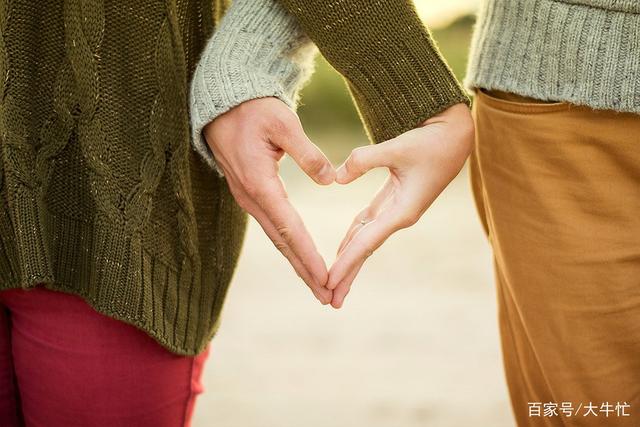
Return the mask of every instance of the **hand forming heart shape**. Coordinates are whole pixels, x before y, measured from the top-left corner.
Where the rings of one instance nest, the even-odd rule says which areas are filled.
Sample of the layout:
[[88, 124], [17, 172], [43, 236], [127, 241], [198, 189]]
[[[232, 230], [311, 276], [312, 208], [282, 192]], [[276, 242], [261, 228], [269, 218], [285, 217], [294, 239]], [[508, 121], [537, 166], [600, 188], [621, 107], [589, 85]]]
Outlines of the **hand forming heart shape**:
[[[204, 128], [204, 135], [219, 167], [224, 173], [231, 191], [239, 205], [255, 218], [275, 245], [283, 254], [321, 303], [341, 307], [353, 281], [367, 258], [392, 234], [415, 223], [447, 185], [459, 172], [471, 150], [473, 139], [473, 125], [467, 105], [457, 104], [426, 121], [420, 126], [386, 142], [355, 149], [343, 165], [336, 171], [326, 157], [307, 137], [296, 114], [277, 98], [262, 98], [245, 102], [215, 119]], [[329, 271], [299, 215], [289, 201], [279, 174], [279, 161], [286, 152], [317, 184], [326, 185], [333, 183], [348, 184], [373, 168], [386, 167], [389, 171], [389, 177], [369, 205], [356, 216], [339, 248], [337, 257]]]

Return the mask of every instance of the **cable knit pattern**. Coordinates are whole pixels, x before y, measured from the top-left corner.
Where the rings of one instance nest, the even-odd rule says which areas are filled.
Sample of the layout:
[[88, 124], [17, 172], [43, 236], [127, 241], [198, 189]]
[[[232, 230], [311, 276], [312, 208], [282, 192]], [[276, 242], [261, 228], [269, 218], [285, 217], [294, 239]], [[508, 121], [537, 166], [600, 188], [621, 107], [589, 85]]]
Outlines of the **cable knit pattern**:
[[545, 100], [565, 101], [598, 109], [640, 113], [640, 1], [634, 0], [486, 0], [479, 15], [473, 42], [465, 84], [470, 89], [481, 88], [501, 90]]
[[44, 284], [47, 288], [78, 294], [99, 311], [143, 329], [165, 347], [178, 354], [198, 354], [216, 331], [221, 306], [238, 256], [247, 218], [234, 202], [225, 184], [189, 148], [188, 85], [199, 55], [215, 26], [216, 17], [223, 10], [222, 3], [200, 0], [141, 0], [125, 3], [106, 0], [44, 0], [38, 3], [15, 0], [0, 2], [0, 70], [3, 76], [0, 118], [2, 133], [0, 164], [7, 165], [2, 172], [0, 227], [0, 289]]
[[[99, 312], [140, 328], [175, 354], [194, 355], [200, 353], [218, 330], [222, 309], [241, 248], [247, 217], [235, 202], [226, 183], [191, 147], [190, 88], [202, 85], [211, 94], [229, 96], [209, 109], [207, 104], [216, 97], [197, 97], [195, 128], [249, 95], [235, 82], [248, 80], [252, 98], [256, 88], [271, 88], [263, 95], [277, 96], [294, 107], [297, 87], [305, 79], [313, 46], [296, 28], [293, 18], [282, 13], [271, 0], [237, 1], [229, 9], [229, 23], [238, 18], [242, 26], [224, 25], [230, 36], [221, 51], [211, 37], [228, 1], [219, 0], [0, 0], [0, 289], [41, 286], [78, 295]], [[389, 113], [394, 89], [406, 87], [405, 80], [422, 74], [425, 64], [441, 61], [432, 49], [411, 49], [412, 60], [386, 61], [388, 68], [383, 81], [363, 81], [348, 67], [341, 70], [368, 103], [359, 104], [373, 126], [391, 134], [411, 123], [418, 123], [425, 110], [406, 110], [401, 118]], [[308, 28], [336, 64], [351, 63], [354, 53], [324, 44], [325, 10], [316, 5], [305, 10]], [[390, 41], [389, 51], [402, 50], [405, 40], [390, 37], [391, 28], [354, 25], [350, 33], [343, 34], [342, 46], [354, 45], [365, 38]], [[424, 30], [402, 14], [396, 23], [408, 39], [424, 40]], [[430, 86], [432, 97], [451, 101], [448, 90], [439, 96], [437, 86]], [[408, 8], [406, 0], [396, 0], [395, 8]], [[339, 9], [329, 19], [342, 23]], [[264, 13], [253, 14], [259, 3]], [[201, 58], [197, 79], [192, 79]], [[368, 112], [380, 108], [382, 114]]]
[[247, 100], [265, 97], [277, 97], [295, 110], [300, 87], [311, 75], [316, 48], [304, 34], [294, 18], [290, 15], [274, 0], [235, 0], [230, 12], [225, 16], [216, 32], [207, 45], [192, 80], [190, 100], [192, 140], [195, 150], [222, 176], [222, 171], [218, 168], [202, 133], [202, 128], [218, 116]]

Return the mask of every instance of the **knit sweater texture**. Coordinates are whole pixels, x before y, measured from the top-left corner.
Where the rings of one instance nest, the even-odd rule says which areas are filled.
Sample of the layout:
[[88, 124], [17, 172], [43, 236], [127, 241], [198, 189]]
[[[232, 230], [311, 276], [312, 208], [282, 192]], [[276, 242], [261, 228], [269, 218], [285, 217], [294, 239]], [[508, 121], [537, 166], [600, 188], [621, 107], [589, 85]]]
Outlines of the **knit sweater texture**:
[[222, 170], [218, 167], [202, 132], [204, 126], [220, 115], [248, 100], [265, 97], [277, 97], [295, 111], [301, 87], [313, 71], [314, 58], [317, 51], [314, 44], [304, 33], [294, 17], [274, 0], [236, 0], [207, 44], [196, 68], [190, 87], [190, 103], [192, 142], [196, 150], [210, 166], [223, 176]]
[[427, 119], [458, 103], [470, 104], [470, 100], [441, 55], [429, 31], [420, 20], [412, 0], [278, 0], [296, 18], [306, 34], [312, 39], [328, 62], [344, 77], [369, 137], [375, 143], [383, 142], [414, 128]]
[[[234, 201], [225, 182], [190, 147], [189, 86], [199, 59], [226, 7], [222, 1], [202, 0], [58, 1], [0, 0], [0, 74], [3, 80], [0, 107], [0, 289], [33, 287], [39, 285], [81, 296], [99, 312], [139, 327], [175, 354], [193, 355], [202, 351], [218, 328], [221, 310], [242, 242], [247, 217]], [[363, 1], [286, 1], [282, 2], [335, 68], [345, 76], [371, 135], [378, 141], [398, 135], [448, 106], [468, 99], [442, 60], [408, 0]]]
[[597, 109], [640, 113], [640, 0], [484, 0], [476, 26], [465, 84], [469, 89], [483, 88], [506, 91], [543, 100], [564, 101]]
[[[202, 133], [202, 128], [216, 117], [245, 101], [268, 96], [278, 97], [295, 111], [300, 88], [312, 73], [315, 48], [313, 41], [306, 35], [308, 31], [323, 53], [346, 79], [370, 138], [375, 142], [382, 142], [413, 128], [422, 121], [440, 112], [453, 104], [463, 102], [469, 104], [469, 100], [437, 49], [428, 31], [419, 19], [411, 2], [402, 0], [365, 2], [349, 1], [309, 1], [237, 0], [207, 45], [195, 73], [190, 92], [192, 131], [192, 141], [197, 152], [222, 175]], [[359, 38], [352, 37], [356, 26], [377, 31], [360, 31]]]

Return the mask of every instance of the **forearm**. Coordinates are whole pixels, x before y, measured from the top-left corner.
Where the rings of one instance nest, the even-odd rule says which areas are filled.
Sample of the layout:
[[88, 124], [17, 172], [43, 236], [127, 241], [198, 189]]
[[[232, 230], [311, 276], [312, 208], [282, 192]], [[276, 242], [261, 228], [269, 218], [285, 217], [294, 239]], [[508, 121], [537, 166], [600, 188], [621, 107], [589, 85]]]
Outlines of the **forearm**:
[[440, 54], [431, 36], [419, 18], [411, 0], [364, 1], [360, 0], [278, 0], [286, 9], [295, 16], [307, 35], [313, 40], [325, 57], [346, 79], [369, 134], [376, 143], [399, 135], [455, 104], [463, 102], [469, 104], [468, 97]]
[[265, 97], [277, 97], [295, 110], [299, 89], [311, 75], [316, 48], [297, 23], [296, 18], [288, 13], [274, 0], [235, 0], [201, 55], [191, 83], [190, 100], [192, 143], [197, 152], [221, 174], [202, 132], [203, 128], [217, 117], [244, 102], [253, 99]]

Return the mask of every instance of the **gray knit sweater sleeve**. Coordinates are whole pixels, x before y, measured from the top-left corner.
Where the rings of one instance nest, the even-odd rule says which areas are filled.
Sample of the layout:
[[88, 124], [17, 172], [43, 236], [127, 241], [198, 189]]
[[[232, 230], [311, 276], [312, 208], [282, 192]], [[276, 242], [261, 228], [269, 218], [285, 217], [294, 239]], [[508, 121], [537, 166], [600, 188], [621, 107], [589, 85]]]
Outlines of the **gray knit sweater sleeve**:
[[205, 160], [212, 167], [222, 174], [215, 161], [202, 133], [204, 126], [220, 115], [248, 100], [264, 97], [277, 97], [295, 110], [299, 89], [312, 73], [314, 57], [317, 49], [301, 30], [294, 17], [290, 15], [274, 0], [235, 0], [221, 21], [216, 31], [207, 44], [199, 60], [190, 85], [190, 113], [192, 146]]

